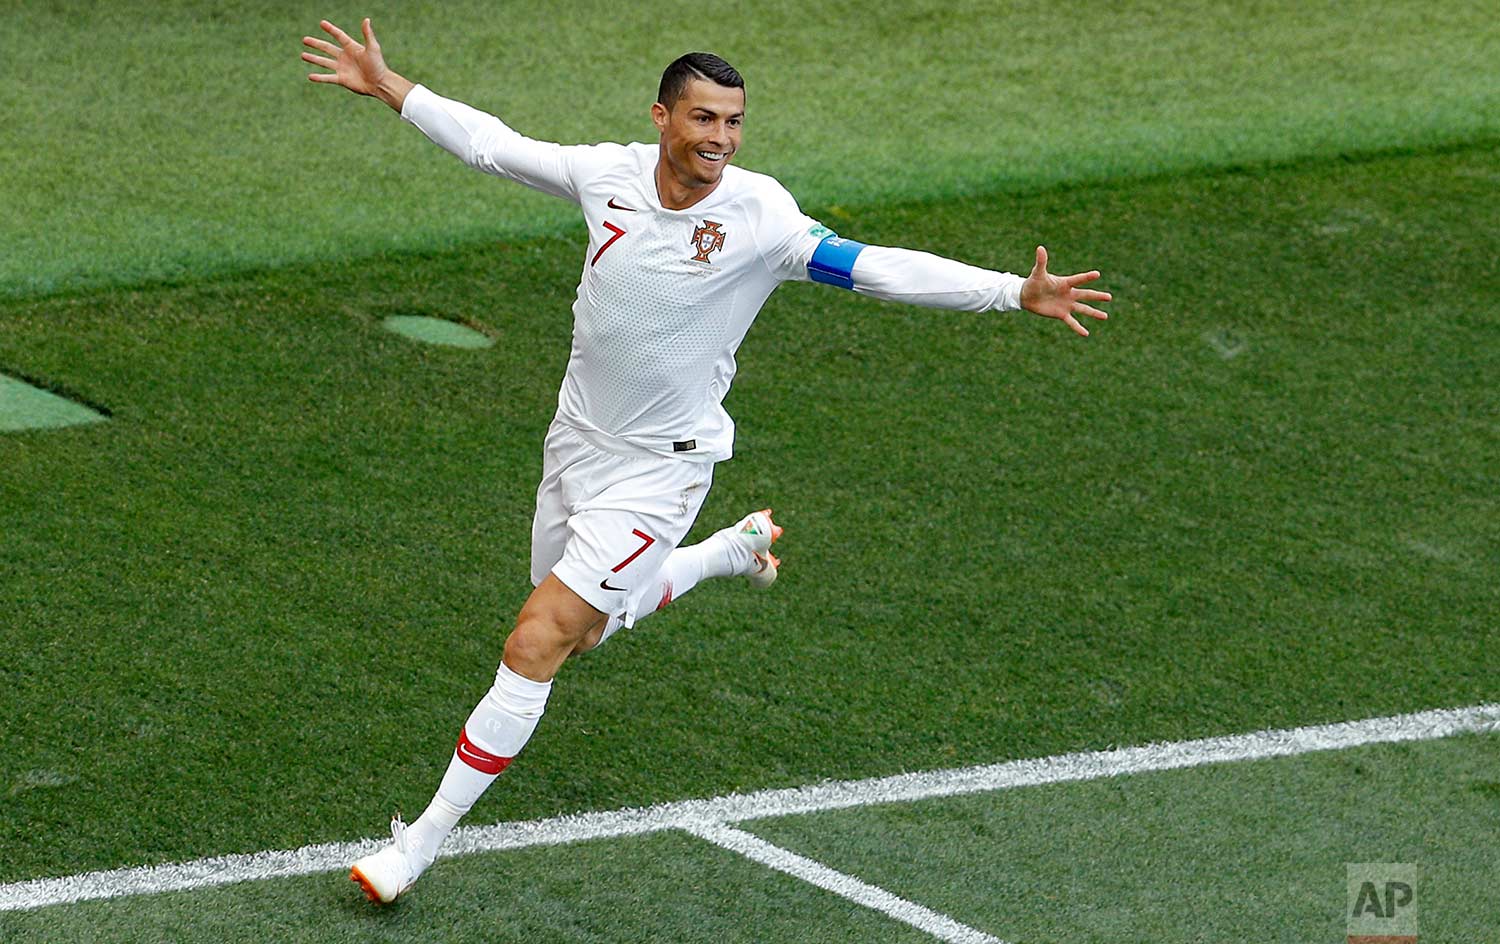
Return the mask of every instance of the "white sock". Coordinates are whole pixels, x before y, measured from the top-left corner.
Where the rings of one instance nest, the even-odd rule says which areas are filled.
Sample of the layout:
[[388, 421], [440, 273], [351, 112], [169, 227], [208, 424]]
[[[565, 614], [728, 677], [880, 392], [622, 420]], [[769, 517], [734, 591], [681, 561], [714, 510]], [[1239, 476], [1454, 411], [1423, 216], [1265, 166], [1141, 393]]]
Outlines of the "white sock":
[[716, 533], [694, 548], [704, 548], [704, 578], [742, 576], [750, 573], [757, 567], [754, 553], [735, 533], [736, 525]]
[[755, 562], [754, 554], [726, 528], [698, 544], [674, 549], [659, 572], [655, 591], [644, 598], [642, 603], [653, 606], [648, 611], [643, 605], [637, 612], [638, 619], [663, 608], [666, 604], [688, 592], [702, 580], [743, 575], [749, 573]]
[[406, 834], [411, 845], [429, 862], [434, 859], [441, 844], [456, 824], [518, 753], [530, 737], [544, 711], [552, 683], [534, 681], [517, 674], [502, 662], [497, 671], [494, 684], [470, 715], [463, 729], [448, 768], [432, 801], [418, 820], [411, 824]]

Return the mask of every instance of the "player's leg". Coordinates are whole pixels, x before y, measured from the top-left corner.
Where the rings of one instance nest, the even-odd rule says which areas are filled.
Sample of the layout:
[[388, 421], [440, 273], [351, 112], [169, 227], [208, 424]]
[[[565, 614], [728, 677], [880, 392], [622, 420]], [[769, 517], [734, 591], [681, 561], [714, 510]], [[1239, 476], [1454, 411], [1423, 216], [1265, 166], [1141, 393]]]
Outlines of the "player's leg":
[[[449, 832], [528, 740], [542, 715], [557, 669], [584, 638], [597, 634], [607, 611], [622, 611], [633, 592], [654, 575], [690, 526], [711, 477], [711, 468], [691, 469], [688, 463], [605, 455], [580, 442], [549, 434], [548, 455], [533, 530], [533, 580], [541, 565], [556, 559], [550, 573], [538, 582], [508, 639], [494, 685], [469, 716], [435, 799], [409, 829], [393, 824], [396, 843], [357, 862], [352, 874], [374, 901], [389, 901], [410, 887], [432, 861]], [[563, 520], [569, 536], [560, 558], [549, 544], [560, 532], [551, 519]]]
[[533, 732], [544, 709], [557, 668], [582, 638], [597, 632], [605, 615], [550, 573], [562, 559], [572, 537], [570, 505], [578, 500], [596, 457], [584, 442], [556, 423], [549, 430], [544, 449], [543, 474], [538, 488], [532, 531], [532, 590], [504, 644], [504, 653], [491, 688], [472, 711], [461, 732], [447, 771], [427, 811], [412, 825], [410, 841], [429, 860], [458, 821], [519, 752]]
[[412, 826], [410, 842], [426, 861], [431, 861], [449, 832], [521, 750], [533, 734], [545, 708], [557, 670], [579, 641], [604, 622], [605, 616], [550, 574], [529, 596], [505, 645], [503, 658], [492, 686], [472, 711], [461, 730], [453, 756], [430, 806]]
[[532, 582], [534, 587], [506, 644], [515, 639], [518, 652], [499, 666], [492, 685], [465, 721], [439, 788], [424, 813], [408, 827], [396, 820], [392, 826], [396, 841], [373, 856], [362, 858], [351, 873], [374, 901], [389, 901], [406, 889], [431, 862], [448, 833], [521, 748], [535, 728], [550, 692], [551, 673], [537, 669], [537, 660], [545, 664], [546, 639], [588, 634], [603, 616], [556, 581], [548, 582], [550, 571], [562, 557], [569, 537], [569, 501], [577, 496], [580, 481], [587, 478], [589, 453], [575, 435], [554, 423], [547, 434], [532, 530]]
[[682, 535], [672, 522], [626, 509], [609, 508], [578, 511], [567, 520], [572, 536], [561, 559], [531, 594], [505, 644], [503, 658], [493, 686], [467, 719], [445, 777], [428, 809], [412, 826], [412, 844], [428, 862], [457, 822], [520, 751], [537, 726], [559, 668], [586, 638], [597, 637], [606, 622], [605, 608], [619, 608], [640, 583], [651, 579]]
[[357, 862], [350, 873], [373, 901], [389, 902], [408, 889], [433, 861], [448, 834], [529, 740], [545, 709], [554, 674], [580, 640], [603, 624], [605, 616], [556, 578], [549, 575], [530, 595], [506, 644], [504, 657], [491, 687], [464, 724], [448, 768], [427, 810], [409, 827], [393, 822], [394, 844]]
[[655, 605], [649, 609], [642, 607], [635, 611], [637, 620], [658, 610], [687, 592], [703, 580], [739, 576], [749, 577], [753, 586], [764, 589], [774, 582], [780, 562], [771, 552], [771, 545], [782, 536], [783, 529], [772, 520], [772, 509], [767, 508], [749, 515], [729, 527], [721, 529], [700, 543], [675, 549], [664, 564], [658, 582], [661, 592], [654, 594]]
[[[783, 529], [773, 522], [771, 508], [747, 516], [731, 526], [721, 529], [702, 542], [674, 549], [653, 579], [642, 587], [629, 609], [636, 622], [664, 608], [707, 579], [744, 576], [758, 589], [769, 587], [776, 579], [780, 562], [771, 552], [771, 544], [781, 536]], [[596, 647], [626, 624], [625, 614], [611, 614], [605, 623], [585, 637], [574, 650], [575, 656]]]

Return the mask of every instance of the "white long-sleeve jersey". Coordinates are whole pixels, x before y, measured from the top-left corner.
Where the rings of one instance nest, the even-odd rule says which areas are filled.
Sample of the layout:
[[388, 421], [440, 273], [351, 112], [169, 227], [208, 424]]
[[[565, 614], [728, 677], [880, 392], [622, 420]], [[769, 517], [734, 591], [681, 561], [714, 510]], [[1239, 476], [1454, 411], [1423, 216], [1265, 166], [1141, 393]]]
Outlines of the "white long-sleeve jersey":
[[773, 178], [730, 165], [712, 194], [684, 211], [662, 207], [655, 185], [658, 144], [564, 146], [527, 139], [492, 116], [418, 86], [408, 93], [400, 115], [472, 167], [580, 204], [590, 235], [576, 297], [571, 354], [559, 396], [557, 417], [600, 447], [614, 452], [648, 452], [703, 461], [724, 460], [732, 453], [734, 424], [721, 405], [736, 371], [735, 353], [766, 299], [781, 281], [809, 279], [837, 284], [874, 297], [936, 307], [977, 311], [1018, 309], [1022, 279], [921, 252], [844, 241], [801, 211], [793, 197]]

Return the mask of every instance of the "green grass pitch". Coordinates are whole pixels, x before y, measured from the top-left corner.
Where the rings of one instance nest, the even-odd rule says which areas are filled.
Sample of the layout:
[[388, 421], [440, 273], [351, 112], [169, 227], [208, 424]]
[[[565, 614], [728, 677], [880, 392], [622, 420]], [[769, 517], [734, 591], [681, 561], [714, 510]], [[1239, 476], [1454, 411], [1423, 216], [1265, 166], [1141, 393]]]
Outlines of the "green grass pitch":
[[[981, 316], [892, 307], [820, 286], [788, 285], [770, 301], [739, 355], [737, 458], [720, 468], [696, 535], [770, 502], [787, 528], [784, 577], [768, 595], [715, 583], [565, 670], [537, 739], [472, 816], [490, 822], [1495, 700], [1500, 377], [1498, 39], [1471, 4], [1375, 4], [1355, 30], [1336, 4], [1186, 4], [1021, 11], [915, 4], [822, 8], [796, 29], [790, 5], [755, 5], [742, 22], [647, 29], [661, 9], [578, 15], [578, 30], [546, 29], [507, 6], [305, 11], [267, 5], [132, 4], [19, 12], [0, 49], [25, 75], [0, 95], [14, 117], [0, 195], [0, 372], [40, 378], [110, 412], [106, 423], [0, 435], [0, 798], [0, 882], [374, 836], [391, 810], [420, 811], [525, 593], [531, 499], [562, 368], [584, 235], [565, 207], [466, 172], [375, 105], [305, 83], [296, 44], [323, 13], [347, 26], [370, 11], [397, 67], [545, 137], [638, 138], [659, 65], [688, 46], [719, 48], [752, 78], [746, 163], [778, 174], [840, 233], [1023, 271], [1039, 241], [1061, 268], [1098, 267], [1118, 300], [1087, 342], [1029, 315]], [[1499, 831], [1493, 736], [764, 823], [751, 830], [1010, 941], [1338, 937], [1346, 861], [1422, 861], [1432, 884], [1424, 940], [1472, 940], [1486, 925], [1472, 904]], [[0, 915], [3, 940], [250, 940], [931, 940], [918, 932], [691, 838], [662, 835], [446, 861], [399, 909], [373, 913], [334, 875]], [[382, 327], [391, 315], [461, 320], [497, 341], [473, 351], [425, 345]], [[608, 33], [630, 78], [602, 83], [582, 62]], [[1082, 33], [1067, 55], [1039, 43], [1072, 25]], [[121, 81], [97, 82], [102, 49], [115, 48]], [[1224, 872], [1171, 877], [1186, 862], [1226, 863]], [[1258, 907], [1221, 907], [1239, 889]]]

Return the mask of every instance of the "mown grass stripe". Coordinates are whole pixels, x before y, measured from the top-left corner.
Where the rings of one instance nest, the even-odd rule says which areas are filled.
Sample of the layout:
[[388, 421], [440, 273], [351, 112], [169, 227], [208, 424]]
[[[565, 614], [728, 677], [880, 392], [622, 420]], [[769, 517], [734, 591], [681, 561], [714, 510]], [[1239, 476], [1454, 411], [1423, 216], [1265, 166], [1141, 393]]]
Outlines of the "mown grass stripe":
[[[458, 829], [441, 854], [453, 856], [680, 829], [687, 830], [732, 822], [894, 802], [904, 802], [1048, 784], [1348, 749], [1367, 745], [1439, 739], [1460, 734], [1500, 732], [1500, 702], [1328, 724], [1012, 761], [1002, 763], [666, 803], [651, 806]], [[338, 870], [387, 841], [368, 839], [355, 842], [312, 845], [296, 849], [214, 857], [182, 863], [101, 871], [0, 885], [0, 910], [22, 910], [78, 901], [157, 893]]]
[[[742, 68], [752, 91], [744, 160], [783, 179], [807, 205], [850, 205], [1038, 187], [1465, 139], [1496, 133], [1496, 35], [1479, 5], [1452, 0], [1377, 0], [1360, 8], [1382, 30], [1349, 30], [1343, 4], [1270, 0], [1246, 18], [1235, 5], [1169, 1], [1144, 17], [1127, 5], [1090, 0], [1061, 8], [905, 0], [818, 5], [800, 10], [794, 30], [777, 4], [747, 4], [730, 23], [678, 23], [666, 4], [575, 3], [564, 31], [547, 18], [494, 24], [487, 4], [458, 0], [421, 12], [423, 4], [377, 23], [393, 66], [443, 92], [496, 112], [525, 134], [564, 142], [655, 139], [644, 113], [661, 67], [690, 46], [716, 48]], [[566, 209], [443, 163], [423, 137], [377, 105], [305, 81], [297, 37], [317, 26], [273, 3], [237, 6], [239, 27], [260, 41], [238, 44], [193, 4], [162, 0], [145, 21], [129, 9], [97, 11], [92, 30], [78, 31], [65, 5], [20, 4], [0, 38], [0, 56], [29, 80], [8, 90], [7, 177], [0, 184], [0, 296], [24, 296], [430, 247], [480, 243], [551, 231], [575, 217]], [[1090, 51], [1107, 69], [1055, 70], [1049, 39], [1089, 22]], [[126, 54], [133, 81], [118, 89], [88, 82], [89, 63]], [[184, 39], [223, 68], [185, 83], [173, 52]], [[358, 207], [321, 198], [330, 177], [353, 172], [362, 180]], [[578, 68], [595, 50], [624, 44], [632, 53], [606, 68]], [[833, 97], [852, 53], [860, 63], [860, 86]], [[1057, 120], [1032, 121], [1029, 101], [1047, 101]], [[236, 77], [253, 72], [269, 79], [251, 95]], [[300, 132], [310, 126], [328, 130], [311, 153]], [[173, 175], [155, 173], [170, 140]], [[831, 133], [857, 116], [861, 135]], [[930, 67], [931, 49], [944, 49], [942, 68]], [[109, 42], [128, 31], [129, 51]], [[965, 107], [979, 97], [993, 107]]]

